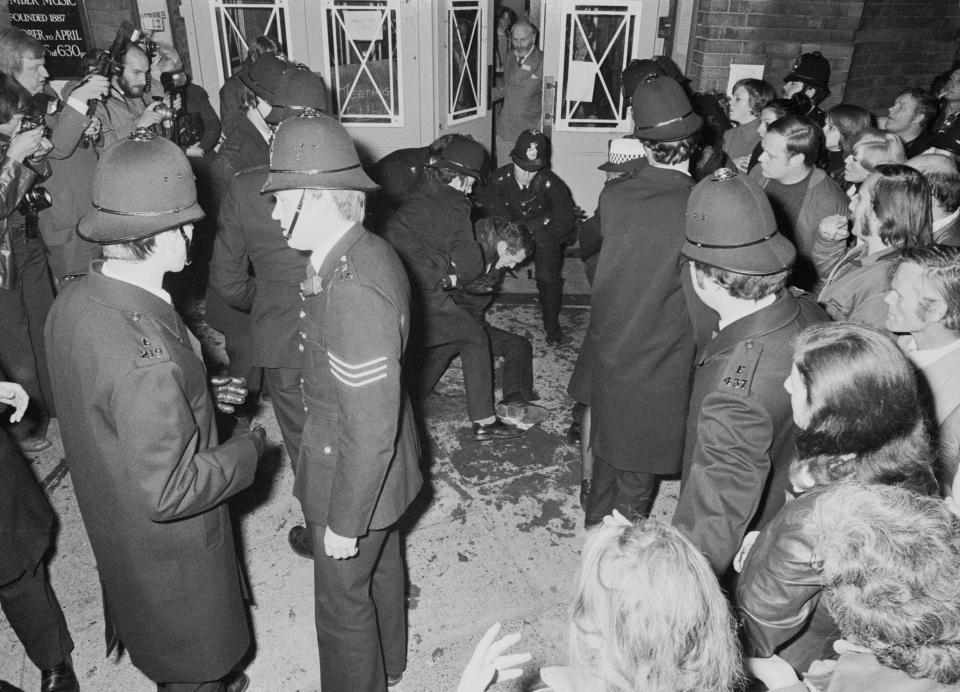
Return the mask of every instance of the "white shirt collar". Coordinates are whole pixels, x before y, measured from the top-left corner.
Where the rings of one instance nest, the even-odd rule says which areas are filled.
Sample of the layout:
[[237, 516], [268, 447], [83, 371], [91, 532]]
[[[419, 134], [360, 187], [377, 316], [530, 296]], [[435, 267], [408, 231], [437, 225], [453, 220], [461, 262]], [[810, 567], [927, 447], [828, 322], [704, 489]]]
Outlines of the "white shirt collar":
[[915, 367], [922, 369], [931, 365], [952, 352], [960, 349], [960, 338], [944, 346], [938, 348], [922, 350], [917, 348], [916, 341], [912, 335], [905, 335], [898, 340], [908, 359], [913, 363]]
[[326, 234], [323, 240], [312, 252], [310, 257], [310, 261], [313, 266], [315, 271], [319, 273], [320, 268], [329, 253], [333, 248], [346, 234], [355, 225], [351, 222], [347, 222], [343, 227], [331, 231]]
[[777, 295], [773, 294], [760, 299], [754, 303], [750, 303], [745, 310], [738, 314], [732, 315], [725, 319], [721, 319], [718, 323], [717, 332], [721, 331], [726, 327], [738, 320], [755, 313], [772, 304], [776, 301]]
[[163, 300], [168, 304], [172, 305], [172, 301], [170, 295], [165, 290], [155, 288], [114, 273], [110, 268], [111, 262], [116, 262], [121, 260], [113, 260], [107, 259], [101, 266], [101, 270], [104, 276], [130, 284], [149, 292], [154, 295]]

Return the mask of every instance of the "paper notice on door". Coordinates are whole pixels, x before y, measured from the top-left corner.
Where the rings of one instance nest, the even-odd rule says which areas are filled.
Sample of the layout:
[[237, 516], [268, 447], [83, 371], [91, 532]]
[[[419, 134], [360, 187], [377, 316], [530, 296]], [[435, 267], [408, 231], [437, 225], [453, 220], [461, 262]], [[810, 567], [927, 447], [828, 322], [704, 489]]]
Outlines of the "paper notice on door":
[[344, 10], [343, 15], [344, 25], [347, 33], [353, 42], [364, 42], [379, 41], [382, 36], [382, 28], [384, 13], [380, 11], [358, 10]]
[[727, 93], [732, 96], [733, 86], [742, 79], [762, 79], [764, 71], [764, 64], [731, 64], [729, 74], [727, 89]]
[[567, 102], [592, 102], [597, 71], [594, 63], [590, 61], [578, 61], [574, 60], [568, 64], [566, 98]]

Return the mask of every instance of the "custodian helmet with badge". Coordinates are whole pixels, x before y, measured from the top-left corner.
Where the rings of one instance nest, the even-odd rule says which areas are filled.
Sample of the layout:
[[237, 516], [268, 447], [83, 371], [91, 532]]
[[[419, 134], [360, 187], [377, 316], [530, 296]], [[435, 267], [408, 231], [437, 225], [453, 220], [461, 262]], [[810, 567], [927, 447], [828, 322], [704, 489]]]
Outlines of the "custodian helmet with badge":
[[632, 99], [635, 128], [634, 136], [639, 139], [657, 142], [675, 141], [694, 135], [702, 125], [702, 118], [695, 113], [683, 87], [674, 80], [664, 76], [648, 76], [634, 91]]
[[691, 193], [687, 206], [686, 237], [682, 250], [682, 255], [691, 260], [741, 274], [759, 276], [775, 274], [790, 269], [796, 258], [796, 251], [792, 243], [778, 231], [775, 216], [765, 192], [753, 178], [739, 174], [728, 168], [720, 168], [710, 177], [699, 182]]
[[783, 82], [801, 82], [810, 86], [819, 88], [829, 95], [830, 63], [820, 52], [815, 51], [810, 53], [804, 53], [795, 61], [790, 72], [783, 78]]
[[264, 193], [290, 189], [330, 189], [368, 191], [378, 187], [364, 172], [354, 144], [344, 127], [333, 118], [309, 109], [300, 116], [284, 120], [277, 129], [270, 148], [269, 175], [260, 192]]
[[535, 129], [527, 129], [520, 134], [510, 155], [513, 162], [522, 169], [529, 172], [539, 171], [547, 165], [549, 141], [544, 133]]
[[80, 219], [77, 230], [81, 238], [99, 244], [116, 244], [137, 241], [203, 219], [205, 214], [198, 204], [194, 175], [188, 160], [182, 150], [166, 138], [158, 137], [147, 129], [134, 130], [129, 138], [118, 142], [104, 151], [96, 167], [92, 188], [92, 209]]

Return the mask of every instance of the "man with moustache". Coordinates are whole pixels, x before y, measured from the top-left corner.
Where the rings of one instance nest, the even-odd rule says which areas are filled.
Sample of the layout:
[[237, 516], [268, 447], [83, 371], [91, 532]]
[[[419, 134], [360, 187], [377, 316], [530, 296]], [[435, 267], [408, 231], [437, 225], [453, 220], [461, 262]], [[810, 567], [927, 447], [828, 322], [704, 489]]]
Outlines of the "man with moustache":
[[146, 53], [136, 43], [130, 43], [123, 57], [123, 69], [121, 73], [111, 77], [108, 98], [104, 101], [97, 102], [95, 113], [102, 125], [103, 147], [127, 138], [134, 129], [151, 127], [162, 122], [162, 116], [156, 110], [163, 102], [152, 102], [144, 96], [150, 76], [150, 62]]

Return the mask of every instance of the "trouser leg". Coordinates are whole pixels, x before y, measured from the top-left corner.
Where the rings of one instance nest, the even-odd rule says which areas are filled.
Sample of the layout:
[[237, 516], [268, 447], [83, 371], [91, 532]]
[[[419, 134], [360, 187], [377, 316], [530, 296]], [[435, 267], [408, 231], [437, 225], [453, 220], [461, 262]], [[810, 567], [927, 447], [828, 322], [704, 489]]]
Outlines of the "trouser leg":
[[276, 418], [289, 456], [295, 472], [298, 458], [305, 417], [303, 399], [301, 389], [301, 370], [296, 368], [264, 368], [265, 385], [270, 394]]
[[17, 579], [0, 587], [0, 604], [12, 628], [22, 643], [31, 662], [40, 670], [51, 668], [67, 659], [74, 647], [60, 606], [49, 582], [44, 563], [40, 561], [32, 572], [26, 572]]
[[416, 360], [417, 364], [414, 374], [416, 391], [419, 397], [425, 397], [432, 392], [448, 367], [450, 362], [458, 353], [458, 346], [453, 343], [448, 343], [421, 349]]
[[372, 593], [372, 584], [389, 531], [370, 531], [358, 540], [358, 553], [353, 558], [338, 560], [329, 557], [325, 554], [323, 538], [326, 526], [308, 523], [314, 554], [315, 598], [315, 615], [321, 674], [321, 687], [324, 692], [386, 692], [386, 679], [377, 610]]
[[502, 371], [502, 390], [504, 398], [515, 396], [528, 401], [535, 399], [533, 387], [533, 350], [529, 340], [516, 334], [505, 331], [484, 323], [485, 329], [489, 339], [493, 356], [500, 356], [504, 359]]
[[463, 368], [464, 385], [467, 401], [468, 417], [473, 421], [482, 420], [494, 415], [493, 400], [493, 366], [489, 340], [485, 331], [480, 323], [474, 320], [475, 328], [471, 329], [470, 337], [460, 342], [460, 355]]
[[516, 144], [516, 140], [509, 140], [505, 139], [498, 134], [495, 138], [496, 162], [496, 167], [501, 167], [511, 161], [510, 154]]
[[536, 279], [544, 328], [548, 337], [559, 337], [562, 332], [560, 325], [559, 318], [562, 302], [562, 269], [564, 257], [564, 247], [558, 244], [550, 243], [538, 243], [535, 251], [534, 260]]
[[587, 524], [599, 522], [615, 508], [630, 521], [648, 516], [650, 511], [657, 486], [657, 476], [651, 473], [624, 471], [607, 464], [602, 458], [593, 455], [593, 482], [586, 510], [586, 520]]
[[406, 576], [402, 557], [400, 531], [394, 528], [388, 532], [381, 556], [373, 575], [372, 596], [376, 609], [378, 626], [383, 652], [385, 670], [388, 676], [395, 677], [403, 673], [406, 668], [407, 658], [407, 629], [405, 599]]

